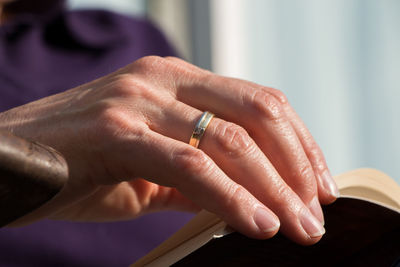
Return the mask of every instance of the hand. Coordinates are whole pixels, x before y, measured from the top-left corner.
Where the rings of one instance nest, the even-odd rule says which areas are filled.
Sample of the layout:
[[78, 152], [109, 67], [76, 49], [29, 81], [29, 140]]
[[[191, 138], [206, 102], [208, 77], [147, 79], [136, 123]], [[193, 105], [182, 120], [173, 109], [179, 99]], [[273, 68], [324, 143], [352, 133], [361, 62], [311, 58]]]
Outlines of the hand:
[[[69, 220], [100, 221], [131, 219], [150, 211], [173, 209], [194, 211], [204, 208], [218, 215], [238, 231], [255, 238], [267, 238], [273, 236], [280, 228], [288, 237], [301, 244], [312, 244], [320, 239], [324, 230], [321, 224], [323, 216], [320, 204], [334, 201], [338, 192], [319, 148], [302, 122], [280, 91], [245, 81], [218, 76], [175, 58], [145, 57], [107, 76], [60, 94], [54, 95], [0, 114], [0, 128], [11, 130], [17, 135], [52, 146], [65, 156], [70, 170], [69, 181], [60, 194], [41, 208], [19, 220], [16, 225], [25, 224], [44, 217]], [[197, 121], [205, 109], [214, 113], [216, 117], [210, 123], [197, 149], [187, 144]]]

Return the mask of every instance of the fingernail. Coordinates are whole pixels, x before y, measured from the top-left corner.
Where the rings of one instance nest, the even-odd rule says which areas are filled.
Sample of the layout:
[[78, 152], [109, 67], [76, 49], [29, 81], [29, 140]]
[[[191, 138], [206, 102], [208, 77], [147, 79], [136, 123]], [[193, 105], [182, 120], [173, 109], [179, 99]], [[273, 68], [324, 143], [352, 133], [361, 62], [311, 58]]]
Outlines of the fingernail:
[[280, 226], [280, 223], [278, 219], [269, 211], [264, 208], [260, 207], [258, 207], [255, 212], [254, 217], [254, 221], [255, 223], [262, 232], [273, 232], [277, 230]]
[[328, 170], [327, 170], [321, 175], [323, 187], [333, 196], [337, 199], [340, 195], [339, 191], [336, 184]]
[[313, 215], [320, 221], [323, 226], [324, 224], [324, 217], [322, 209], [318, 199], [316, 195], [310, 202], [308, 207]]
[[313, 216], [309, 210], [305, 208], [300, 214], [300, 222], [304, 230], [309, 236], [313, 238], [321, 236], [325, 233], [325, 229], [322, 225], [318, 220], [318, 219]]

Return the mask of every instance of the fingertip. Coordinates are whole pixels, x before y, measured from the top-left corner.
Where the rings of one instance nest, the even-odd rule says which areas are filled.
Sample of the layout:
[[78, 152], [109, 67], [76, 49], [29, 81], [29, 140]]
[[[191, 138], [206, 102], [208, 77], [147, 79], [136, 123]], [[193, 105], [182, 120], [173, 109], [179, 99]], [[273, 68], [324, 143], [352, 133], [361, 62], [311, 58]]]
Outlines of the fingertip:
[[329, 171], [330, 170], [326, 170], [322, 173], [321, 178], [323, 182], [323, 185], [325, 189], [332, 197], [337, 198], [340, 196], [340, 193], [336, 184], [336, 183], [333, 178]]
[[303, 208], [299, 213], [299, 221], [302, 228], [304, 232], [304, 244], [312, 244], [318, 241], [325, 233], [325, 229], [319, 220], [313, 215], [311, 213], [307, 208]]
[[336, 201], [337, 198], [331, 195], [324, 194], [324, 196], [321, 196], [321, 194], [319, 194], [319, 197], [321, 204], [326, 205], [332, 204], [332, 203]]
[[266, 208], [261, 206], [257, 206], [254, 213], [253, 218], [254, 222], [258, 229], [259, 235], [260, 233], [260, 238], [264, 239], [269, 238], [275, 235], [278, 231], [280, 227], [280, 222], [278, 218], [273, 212]]
[[308, 207], [312, 214], [320, 221], [323, 226], [324, 224], [324, 217], [323, 212], [321, 206], [321, 205], [317, 196], [316, 196], [309, 202]]
[[324, 235], [318, 235], [320, 236], [313, 237], [309, 237], [304, 240], [298, 243], [301, 245], [306, 246], [310, 246], [315, 244], [321, 240], [323, 236]]
[[318, 184], [318, 189], [320, 202], [324, 204], [329, 204], [333, 202], [338, 198], [340, 197], [340, 193], [336, 184], [336, 183], [333, 178], [329, 171], [330, 170], [326, 170], [321, 174], [317, 174]]

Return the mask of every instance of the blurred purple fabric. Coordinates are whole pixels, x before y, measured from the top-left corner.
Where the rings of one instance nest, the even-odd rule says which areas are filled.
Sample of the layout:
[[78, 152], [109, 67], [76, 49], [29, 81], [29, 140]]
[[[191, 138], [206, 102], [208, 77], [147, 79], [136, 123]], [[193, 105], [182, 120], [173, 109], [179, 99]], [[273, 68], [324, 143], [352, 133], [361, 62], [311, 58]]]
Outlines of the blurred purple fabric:
[[[20, 13], [10, 21], [0, 27], [0, 112], [8, 109], [71, 88], [107, 74], [141, 57], [148, 55], [168, 56], [176, 54], [161, 33], [145, 19], [135, 19], [103, 11], [66, 11], [58, 5], [50, 7], [46, 13]], [[193, 214], [174, 212], [164, 212], [144, 216], [132, 221], [109, 223], [77, 223], [44, 220], [22, 228], [0, 229], [0, 266], [126, 266], [145, 254], [178, 229], [191, 218]]]

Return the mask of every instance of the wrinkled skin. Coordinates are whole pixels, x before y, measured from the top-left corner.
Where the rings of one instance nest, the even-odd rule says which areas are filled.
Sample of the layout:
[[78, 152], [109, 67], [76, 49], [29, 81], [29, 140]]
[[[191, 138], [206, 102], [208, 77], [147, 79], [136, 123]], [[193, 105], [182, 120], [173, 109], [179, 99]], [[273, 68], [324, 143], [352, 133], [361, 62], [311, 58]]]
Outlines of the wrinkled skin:
[[[322, 226], [323, 216], [320, 203], [331, 203], [339, 194], [331, 177], [320, 149], [281, 91], [241, 80], [218, 76], [176, 58], [145, 57], [107, 76], [73, 89], [0, 113], [0, 129], [7, 129], [20, 136], [52, 146], [65, 156], [70, 170], [69, 181], [60, 194], [41, 208], [17, 221], [13, 225], [24, 225], [43, 218], [83, 221], [105, 221], [133, 219], [145, 213], [169, 209], [195, 211], [203, 208], [215, 213], [237, 230], [248, 236], [256, 238], [270, 238], [280, 229], [291, 239], [302, 244], [312, 244], [320, 239], [324, 231]], [[212, 119], [198, 149], [188, 145], [194, 126], [205, 109], [214, 113], [216, 117]]]

